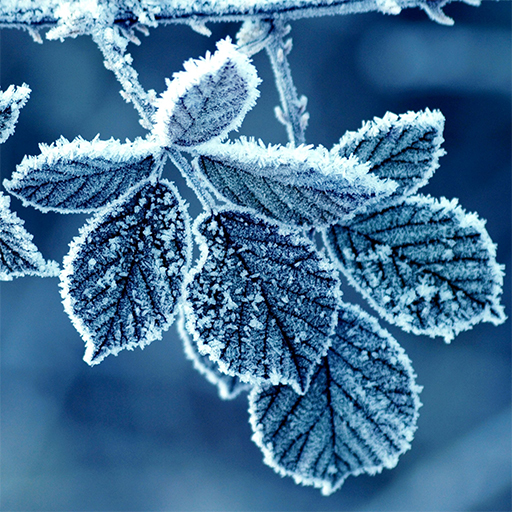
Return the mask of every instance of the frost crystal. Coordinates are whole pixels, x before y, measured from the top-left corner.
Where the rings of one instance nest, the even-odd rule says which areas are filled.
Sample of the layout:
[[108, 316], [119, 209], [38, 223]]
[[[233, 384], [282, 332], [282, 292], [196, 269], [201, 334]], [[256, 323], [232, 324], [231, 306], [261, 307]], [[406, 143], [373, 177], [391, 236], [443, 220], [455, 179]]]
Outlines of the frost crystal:
[[209, 353], [211, 359], [219, 363], [221, 371], [253, 383], [266, 382], [290, 384], [297, 393], [304, 393], [316, 365], [327, 350], [336, 318], [337, 302], [340, 295], [337, 277], [330, 264], [319, 254], [308, 240], [243, 211], [223, 211], [201, 216], [195, 226], [195, 234], [202, 251], [202, 259], [192, 272], [187, 288], [185, 310], [188, 319], [187, 326], [202, 353]]
[[174, 319], [178, 302], [181, 296], [183, 277], [187, 270], [189, 255], [188, 217], [183, 203], [174, 187], [170, 183], [163, 181], [157, 184], [145, 183], [91, 219], [70, 246], [70, 250], [64, 261], [64, 267], [61, 277], [62, 295], [65, 309], [86, 343], [85, 361], [92, 365], [99, 363], [109, 354], [116, 354], [123, 349], [142, 348], [162, 336], [162, 332], [169, 327]]
[[174, 74], [173, 80], [167, 82], [168, 88], [159, 99], [154, 131], [162, 146], [172, 145], [184, 149], [195, 148], [210, 141], [224, 138], [228, 132], [238, 128], [246, 114], [254, 105], [259, 94], [257, 87], [260, 81], [253, 66], [245, 55], [237, 51], [235, 46], [227, 39], [217, 43], [217, 50], [212, 56], [208, 53], [204, 59], [198, 60], [191, 59], [185, 63], [185, 71]]
[[163, 164], [164, 157], [158, 145], [141, 139], [123, 144], [116, 140], [101, 141], [97, 138], [90, 142], [79, 138], [71, 142], [63, 138], [52, 146], [40, 145], [41, 153], [38, 157], [25, 157], [9, 181], [5, 180], [4, 185], [11, 193], [21, 199], [25, 205], [31, 205], [45, 212], [52, 211], [63, 213], [90, 212], [106, 206], [118, 198], [133, 186], [145, 180], [153, 173], [159, 170]]
[[297, 395], [290, 387], [265, 385], [254, 389], [250, 396], [250, 421], [255, 433], [253, 439], [263, 451], [266, 463], [283, 475], [292, 476], [296, 482], [321, 488], [324, 494], [330, 494], [338, 489], [349, 475], [373, 474], [396, 465], [399, 455], [409, 449], [415, 429], [420, 405], [418, 394], [421, 389], [415, 385], [413, 372], [409, 361], [403, 350], [391, 336], [379, 326], [375, 320], [355, 305], [341, 304], [340, 316], [331, 347], [312, 378], [309, 389], [304, 396]]
[[10, 211], [10, 198], [0, 192], [0, 280], [5, 281], [13, 280], [13, 278], [30, 275], [44, 277], [53, 277], [58, 275], [59, 271], [58, 264], [52, 261], [46, 262], [32, 241], [32, 236], [27, 232], [23, 226], [23, 221], [18, 218], [16, 214]]
[[0, 144], [5, 142], [14, 132], [16, 124], [18, 120], [21, 108], [25, 105], [28, 100], [31, 90], [27, 84], [23, 84], [22, 86], [16, 87], [13, 85], [9, 86], [6, 91], [0, 91]]
[[447, 342], [460, 332], [482, 321], [500, 324], [506, 319], [499, 301], [503, 280], [503, 268], [496, 263], [496, 252], [482, 221], [474, 214], [467, 214], [458, 206], [456, 201], [438, 200], [422, 196], [412, 196], [400, 204], [358, 216], [345, 226], [337, 225], [328, 230], [325, 240], [333, 256], [339, 260], [342, 270], [350, 281], [385, 319], [413, 333], [444, 337]]
[[305, 146], [297, 147], [265, 146], [252, 140], [242, 139], [230, 144], [220, 144], [203, 151], [196, 164], [223, 197], [240, 206], [250, 207], [261, 214], [290, 224], [320, 226], [350, 219], [358, 211], [364, 210], [373, 203], [392, 194], [397, 185], [392, 181], [379, 178], [368, 173], [368, 166], [360, 164], [357, 158], [342, 158], [320, 147], [315, 149]]
[[444, 116], [438, 111], [431, 111], [427, 109], [423, 112], [410, 112], [398, 116], [389, 112], [381, 119], [377, 118], [370, 122], [364, 123], [362, 128], [356, 132], [346, 132], [339, 144], [334, 146], [331, 152], [336, 155], [346, 157], [355, 156], [363, 163], [367, 162], [370, 166], [370, 171], [381, 178], [389, 178], [398, 183], [398, 189], [394, 192], [396, 196], [408, 195], [415, 192], [421, 187], [425, 185], [439, 165], [438, 160], [446, 153], [440, 147], [443, 142]]

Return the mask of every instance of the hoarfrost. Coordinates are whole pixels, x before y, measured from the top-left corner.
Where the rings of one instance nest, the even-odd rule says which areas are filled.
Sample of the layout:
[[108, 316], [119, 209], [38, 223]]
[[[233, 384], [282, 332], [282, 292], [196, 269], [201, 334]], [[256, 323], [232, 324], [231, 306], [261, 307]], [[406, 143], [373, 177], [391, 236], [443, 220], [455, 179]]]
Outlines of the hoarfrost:
[[263, 452], [265, 462], [280, 474], [294, 477], [295, 482], [318, 487], [327, 495], [337, 490], [349, 475], [373, 474], [395, 466], [399, 456], [410, 448], [418, 416], [420, 388], [415, 384], [415, 377], [409, 360], [394, 338], [380, 327], [376, 320], [354, 305], [342, 304], [332, 345], [313, 375], [309, 389], [304, 396], [297, 395], [290, 387], [265, 385], [255, 388], [250, 395], [250, 420], [254, 432], [253, 439]]
[[18, 120], [21, 108], [25, 105], [28, 100], [31, 90], [26, 83], [21, 86], [10, 85], [5, 91], [0, 91], [0, 144], [5, 142], [14, 132], [16, 124]]
[[456, 334], [482, 321], [500, 324], [506, 319], [500, 302], [503, 280], [503, 268], [496, 261], [496, 249], [485, 229], [485, 223], [474, 214], [466, 214], [455, 200], [438, 200], [423, 196], [412, 196], [402, 203], [356, 217], [346, 225], [334, 225], [326, 232], [325, 241], [333, 257], [339, 261], [340, 267], [350, 281], [366, 298], [382, 317], [409, 332], [444, 337], [448, 343]]
[[348, 220], [357, 212], [364, 211], [373, 203], [392, 194], [397, 185], [390, 180], [381, 179], [368, 173], [368, 166], [360, 164], [357, 158], [343, 158], [320, 147], [314, 149], [309, 146], [289, 147], [265, 145], [243, 138], [235, 142], [208, 147], [195, 162], [196, 167], [208, 178], [220, 195], [237, 205], [252, 208], [261, 214], [290, 224], [320, 226]]
[[163, 147], [171, 145], [187, 150], [200, 146], [213, 140], [219, 140], [227, 136], [228, 132], [238, 128], [246, 114], [254, 105], [259, 94], [257, 87], [260, 81], [253, 66], [247, 56], [238, 51], [228, 38], [217, 43], [217, 51], [212, 55], [208, 54], [201, 60], [192, 59], [184, 63], [185, 71], [173, 74], [173, 81], [167, 81], [167, 89], [158, 101], [154, 132]]
[[394, 192], [396, 196], [410, 195], [426, 184], [435, 171], [439, 166], [439, 158], [445, 154], [441, 146], [443, 142], [444, 117], [439, 110], [431, 111], [427, 109], [422, 112], [409, 112], [399, 116], [389, 112], [381, 119], [376, 118], [372, 121], [364, 123], [362, 128], [356, 132], [346, 132], [339, 144], [334, 146], [331, 152], [342, 157], [356, 156], [362, 163], [367, 162], [370, 166], [370, 171], [381, 178], [388, 178], [398, 183], [398, 189]]
[[[218, 363], [221, 371], [252, 383], [269, 382], [290, 384], [297, 393], [305, 393], [315, 367], [328, 348], [336, 318], [337, 304], [340, 294], [336, 272], [307, 239], [244, 211], [227, 210], [200, 216], [193, 228], [203, 256], [187, 281], [185, 311], [187, 318], [187, 327], [200, 351]], [[281, 300], [283, 294], [289, 298], [288, 303]]]
[[231, 376], [221, 372], [217, 363], [211, 360], [208, 355], [201, 355], [197, 347], [197, 343], [193, 341], [187, 332], [184, 325], [184, 318], [181, 314], [177, 322], [178, 331], [183, 342], [185, 353], [188, 359], [192, 361], [194, 368], [200, 373], [205, 376], [208, 381], [217, 387], [220, 398], [224, 400], [232, 400], [245, 391], [248, 391], [253, 388], [250, 384], [242, 382], [237, 376]]
[[46, 262], [32, 241], [33, 236], [27, 232], [23, 225], [23, 221], [14, 213], [10, 211], [10, 198], [0, 192], [0, 281], [11, 281], [13, 278], [32, 275], [42, 277], [56, 277], [59, 272], [58, 263], [51, 261]]
[[[64, 268], [61, 274], [61, 292], [65, 309], [86, 343], [85, 361], [92, 365], [97, 364], [110, 354], [116, 355], [120, 350], [146, 346], [153, 341], [161, 338], [162, 334], [173, 322], [182, 292], [183, 279], [188, 267], [190, 246], [188, 220], [185, 203], [181, 200], [174, 186], [164, 180], [156, 184], [146, 182], [133, 190], [89, 221], [70, 245], [70, 250], [64, 261]], [[143, 235], [149, 226], [151, 235]]]
[[163, 165], [164, 156], [159, 146], [154, 143], [140, 139], [122, 144], [114, 139], [103, 141], [96, 138], [90, 142], [79, 138], [70, 142], [63, 138], [50, 146], [40, 145], [41, 155], [25, 157], [10, 180], [4, 180], [4, 185], [8, 191], [23, 201], [24, 205], [31, 205], [42, 211], [55, 211], [63, 213], [92, 212], [104, 207], [118, 198], [131, 188], [159, 171]]

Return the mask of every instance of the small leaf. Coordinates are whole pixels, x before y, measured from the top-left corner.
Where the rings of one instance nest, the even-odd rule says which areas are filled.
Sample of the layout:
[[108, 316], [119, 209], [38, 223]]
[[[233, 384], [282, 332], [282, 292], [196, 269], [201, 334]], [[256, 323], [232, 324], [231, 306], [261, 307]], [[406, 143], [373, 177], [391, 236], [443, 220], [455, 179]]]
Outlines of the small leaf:
[[238, 128], [246, 114], [254, 105], [259, 94], [257, 87], [260, 81], [253, 66], [247, 56], [238, 51], [228, 38], [217, 43], [217, 50], [213, 55], [207, 54], [205, 59], [197, 60], [190, 60], [185, 63], [185, 71], [173, 75], [173, 81], [167, 81], [168, 88], [159, 100], [154, 131], [162, 146], [174, 145], [181, 149], [191, 149], [215, 139], [223, 139], [230, 131]]
[[391, 336], [378, 325], [377, 321], [356, 306], [345, 304], [340, 307], [339, 320], [331, 347], [312, 378], [310, 388], [304, 396], [297, 395], [290, 387], [265, 385], [252, 391], [250, 395], [250, 420], [254, 432], [253, 439], [264, 453], [266, 463], [282, 475], [292, 476], [296, 482], [322, 489], [323, 494], [327, 495], [337, 490], [349, 475], [374, 474], [397, 464], [399, 456], [409, 449], [415, 431], [420, 403], [418, 394], [421, 389], [415, 383], [410, 362], [403, 350]]
[[499, 303], [503, 280], [503, 270], [496, 262], [496, 249], [485, 229], [485, 223], [474, 214], [467, 214], [457, 204], [456, 200], [450, 201], [443, 198], [439, 201], [425, 196], [412, 196], [402, 204], [388, 207], [373, 213], [358, 216], [345, 226], [336, 225], [329, 229], [325, 241], [333, 256], [339, 260], [342, 270], [350, 281], [366, 298], [382, 317], [409, 332], [444, 337], [448, 343], [456, 334], [484, 320], [498, 325], [506, 319]]
[[64, 261], [64, 267], [61, 277], [62, 295], [65, 309], [86, 343], [85, 361], [92, 365], [97, 364], [110, 354], [116, 355], [122, 349], [142, 348], [162, 336], [162, 332], [170, 326], [174, 319], [177, 304], [181, 296], [183, 278], [188, 266], [189, 250], [188, 216], [184, 202], [180, 199], [175, 187], [166, 181], [155, 184], [146, 182], [94, 217], [81, 229], [80, 234], [70, 245], [70, 250]]
[[58, 264], [52, 261], [46, 262], [32, 241], [33, 236], [27, 232], [23, 225], [23, 221], [18, 218], [16, 214], [10, 211], [10, 198], [0, 192], [0, 281], [9, 281], [17, 277], [27, 276], [54, 277], [59, 274]]
[[133, 186], [145, 180], [157, 169], [163, 165], [163, 157], [159, 146], [141, 139], [123, 144], [116, 140], [101, 141], [96, 138], [91, 142], [78, 138], [71, 142], [61, 137], [54, 146], [40, 145], [41, 153], [38, 157], [25, 157], [9, 181], [5, 180], [4, 185], [11, 193], [21, 199], [25, 205], [31, 205], [44, 212], [55, 211], [63, 213], [92, 212], [106, 206], [118, 198]]
[[422, 112], [410, 112], [398, 116], [389, 112], [381, 119], [376, 118], [372, 121], [364, 123], [362, 128], [356, 132], [346, 132], [339, 144], [334, 146], [331, 152], [342, 157], [356, 156], [363, 163], [368, 162], [372, 173], [381, 178], [388, 178], [399, 183], [395, 195], [410, 195], [426, 184], [435, 171], [439, 166], [438, 159], [446, 153], [440, 147], [443, 142], [444, 117], [439, 110], [431, 111], [427, 109]]
[[26, 83], [21, 86], [10, 85], [6, 91], [0, 91], [0, 144], [5, 142], [14, 132], [16, 124], [18, 120], [21, 108], [25, 105], [28, 100], [31, 90]]
[[179, 334], [183, 342], [185, 354], [190, 361], [192, 361], [194, 368], [205, 377], [211, 383], [217, 387], [220, 398], [224, 400], [230, 400], [235, 398], [243, 392], [252, 389], [251, 385], [241, 382], [239, 378], [235, 376], [231, 376], [221, 372], [217, 363], [213, 362], [208, 355], [201, 355], [198, 350], [196, 342], [192, 341], [185, 329], [184, 324], [184, 317], [180, 316], [177, 322], [177, 326]]
[[208, 353], [213, 361], [217, 361], [222, 372], [240, 377], [242, 381], [254, 383], [265, 382], [290, 384], [299, 394], [306, 390], [315, 367], [328, 348], [336, 318], [337, 302], [340, 295], [337, 275], [328, 261], [318, 252], [309, 240], [245, 212], [227, 210], [201, 216], [195, 224], [195, 235], [202, 252], [201, 260], [192, 272], [186, 291], [187, 295], [185, 304], [188, 329], [202, 354]]
[[356, 158], [345, 159], [330, 153], [321, 147], [314, 149], [305, 145], [297, 148], [277, 146], [265, 146], [252, 140], [242, 139], [233, 143], [211, 147], [197, 159], [196, 165], [210, 181], [221, 196], [237, 205], [253, 208], [260, 214], [294, 225], [311, 225], [318, 227], [350, 219], [356, 212], [365, 211], [367, 207], [378, 200], [391, 195], [397, 186], [393, 181], [380, 179], [368, 173], [368, 166], [360, 164]]

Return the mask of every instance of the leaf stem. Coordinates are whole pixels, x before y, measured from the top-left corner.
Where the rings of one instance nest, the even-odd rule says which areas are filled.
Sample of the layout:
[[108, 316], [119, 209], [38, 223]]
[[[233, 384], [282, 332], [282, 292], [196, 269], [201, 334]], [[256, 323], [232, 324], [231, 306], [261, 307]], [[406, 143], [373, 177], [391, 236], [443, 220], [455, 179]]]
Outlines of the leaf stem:
[[[132, 102], [140, 115], [140, 124], [146, 129], [151, 130], [153, 125], [153, 116], [156, 111], [154, 101], [156, 98], [156, 93], [152, 90], [148, 92], [142, 87], [138, 79], [138, 74], [132, 66], [132, 56], [125, 51], [129, 40], [121, 31], [118, 27], [103, 27], [95, 29], [92, 34], [92, 38], [98, 46], [104, 57], [104, 63], [105, 67], [113, 72], [120, 83], [122, 87], [121, 95], [128, 102]], [[138, 42], [135, 38], [134, 42]]]
[[205, 208], [213, 210], [215, 206], [215, 201], [209, 190], [208, 190], [204, 179], [183, 155], [176, 148], [167, 147], [166, 150], [170, 158], [174, 164], [180, 171], [186, 180], [188, 185], [196, 194], [198, 198]]
[[276, 107], [276, 116], [281, 123], [285, 125], [288, 135], [289, 141], [296, 146], [305, 143], [305, 131], [309, 115], [306, 111], [307, 99], [305, 96], [298, 97], [297, 91], [294, 85], [290, 67], [288, 62], [287, 55], [291, 49], [291, 40], [284, 41], [290, 30], [290, 26], [285, 24], [284, 20], [274, 19], [270, 21], [272, 25], [265, 47], [266, 51], [271, 63], [277, 89], [280, 97], [281, 107]]

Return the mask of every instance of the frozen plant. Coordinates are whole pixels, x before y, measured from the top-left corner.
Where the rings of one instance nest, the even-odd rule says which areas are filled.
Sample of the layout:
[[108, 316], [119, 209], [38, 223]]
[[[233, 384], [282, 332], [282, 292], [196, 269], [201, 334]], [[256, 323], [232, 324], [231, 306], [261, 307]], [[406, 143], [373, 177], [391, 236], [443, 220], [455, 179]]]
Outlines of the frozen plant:
[[[41, 2], [37, 9], [15, 0], [0, 7], [0, 24], [29, 29], [37, 41], [45, 28], [47, 39], [90, 34], [104, 55], [105, 65], [120, 81], [124, 98], [135, 105], [148, 136], [133, 141], [60, 139], [36, 156], [26, 156], [3, 186], [24, 203], [45, 212], [90, 213], [91, 217], [71, 244], [59, 275], [64, 308], [86, 344], [84, 360], [92, 366], [126, 348], [146, 347], [177, 321], [186, 352], [196, 368], [218, 387], [222, 399], [248, 391], [253, 438], [270, 467], [328, 495], [339, 488], [347, 476], [393, 468], [414, 437], [420, 402], [414, 372], [404, 351], [375, 318], [341, 299], [340, 273], [365, 297], [379, 316], [409, 332], [450, 340], [479, 322], [501, 323], [506, 319], [500, 301], [504, 269], [496, 262], [496, 250], [477, 214], [465, 212], [455, 201], [418, 194], [434, 172], [442, 155], [444, 115], [430, 110], [376, 118], [355, 132], [347, 132], [333, 148], [305, 146], [306, 97], [298, 97], [287, 60], [290, 47], [288, 20], [305, 16], [378, 10], [395, 15], [404, 7], [421, 6], [436, 22], [451, 22], [440, 10], [446, 1], [349, 1], [294, 0], [241, 2], [121, 1], [108, 3], [94, 0]], [[221, 19], [243, 21], [236, 44], [228, 39], [218, 41], [216, 53], [185, 63], [184, 70], [175, 74], [160, 97], [141, 87], [127, 50], [128, 42], [138, 42], [134, 29], [144, 32], [162, 22], [181, 21], [206, 34], [206, 22]], [[264, 49], [269, 55], [281, 101], [275, 116], [286, 126], [290, 143], [275, 147], [249, 138], [226, 140], [257, 102], [259, 78], [249, 56]], [[3, 195], [0, 199], [1, 278], [6, 279], [28, 274], [56, 276], [57, 264], [44, 262]], [[1, 142], [10, 135], [30, 89], [26, 86], [1, 93]], [[181, 172], [202, 203], [204, 212], [192, 222], [177, 187], [162, 176], [167, 160]], [[199, 247], [200, 257], [192, 262], [192, 243]]]

